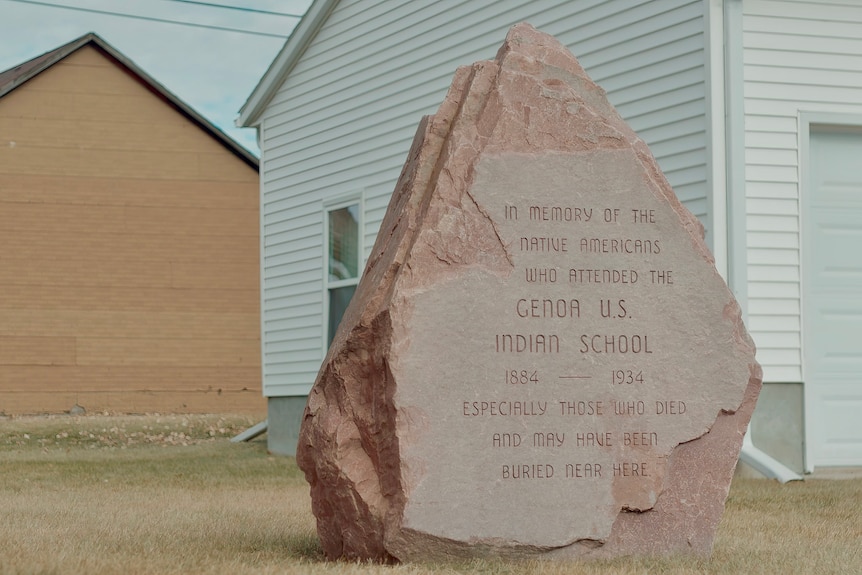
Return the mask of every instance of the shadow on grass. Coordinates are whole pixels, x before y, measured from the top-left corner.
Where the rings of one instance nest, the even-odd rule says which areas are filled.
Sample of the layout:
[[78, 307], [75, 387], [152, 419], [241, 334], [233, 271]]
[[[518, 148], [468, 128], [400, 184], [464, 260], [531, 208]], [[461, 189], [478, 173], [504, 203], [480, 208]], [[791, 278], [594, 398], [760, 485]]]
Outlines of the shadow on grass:
[[292, 534], [282, 541], [283, 548], [289, 556], [312, 562], [325, 562], [326, 560], [319, 539], [316, 534]]

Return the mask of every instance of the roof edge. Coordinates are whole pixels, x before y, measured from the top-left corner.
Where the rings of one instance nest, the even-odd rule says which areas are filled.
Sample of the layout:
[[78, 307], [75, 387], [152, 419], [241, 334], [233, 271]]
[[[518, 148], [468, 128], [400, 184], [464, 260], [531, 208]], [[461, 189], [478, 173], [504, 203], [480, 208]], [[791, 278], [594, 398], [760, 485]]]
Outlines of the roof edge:
[[193, 123], [202, 129], [245, 163], [259, 172], [259, 160], [255, 155], [182, 100], [132, 61], [95, 33], [90, 32], [73, 41], [25, 62], [14, 68], [22, 67], [31, 62], [38, 61], [35, 65], [14, 76], [12, 80], [0, 86], [0, 99], [4, 96], [80, 49], [91, 44], [101, 51], [140, 80], [149, 89]]
[[275, 94], [297, 63], [330, 15], [339, 0], [315, 0], [305, 14], [246, 101], [240, 110], [235, 123], [238, 127], [254, 127], [260, 123], [260, 116]]
[[185, 102], [129, 59], [97, 35], [93, 34], [95, 43], [112, 57], [139, 77], [154, 90], [163, 97], [182, 114], [221, 143], [226, 148], [255, 170], [259, 170], [259, 161], [256, 156]]
[[65, 58], [90, 42], [105, 42], [97, 34], [90, 32], [72, 41], [23, 62], [7, 70], [0, 71], [0, 78], [8, 75], [11, 79], [5, 83], [0, 79], [0, 98], [13, 91], [18, 87]]

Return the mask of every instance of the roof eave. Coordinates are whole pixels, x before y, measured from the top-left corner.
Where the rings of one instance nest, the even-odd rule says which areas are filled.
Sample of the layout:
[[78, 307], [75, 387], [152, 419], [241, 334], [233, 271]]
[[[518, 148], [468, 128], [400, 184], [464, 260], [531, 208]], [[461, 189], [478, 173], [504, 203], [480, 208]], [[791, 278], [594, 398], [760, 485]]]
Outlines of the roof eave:
[[[102, 40], [96, 34], [91, 32], [43, 55], [35, 58], [36, 59], [49, 55], [37, 65], [30, 68], [25, 72], [15, 75], [11, 81], [6, 83], [0, 84], [0, 98], [13, 91], [20, 86], [92, 41], [98, 41]], [[15, 67], [17, 68], [27, 64], [26, 62]]]
[[235, 123], [239, 127], [253, 127], [259, 125], [261, 115], [279, 88], [295, 66], [334, 8], [338, 4], [338, 0], [314, 0], [297, 26], [291, 34], [283, 47], [271, 64], [240, 110], [239, 115]]
[[177, 108], [180, 112], [223, 144], [227, 148], [234, 153], [249, 166], [255, 169], [259, 169], [259, 161], [257, 157], [190, 106], [109, 44], [93, 33], [95, 43], [112, 57], [146, 82], [149, 86]]
[[259, 161], [256, 156], [196, 111], [99, 36], [91, 32], [44, 55], [51, 54], [37, 65], [14, 77], [11, 81], [0, 86], [0, 98], [9, 93], [88, 44], [92, 44], [113, 59], [137, 78], [146, 86], [211, 136], [253, 169], [259, 170]]

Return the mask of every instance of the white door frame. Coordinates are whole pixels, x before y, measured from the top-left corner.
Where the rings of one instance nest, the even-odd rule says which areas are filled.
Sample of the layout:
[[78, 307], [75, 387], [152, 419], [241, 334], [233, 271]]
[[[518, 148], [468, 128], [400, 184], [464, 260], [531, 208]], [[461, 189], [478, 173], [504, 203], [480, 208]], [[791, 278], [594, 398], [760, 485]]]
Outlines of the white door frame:
[[799, 207], [800, 292], [801, 366], [803, 389], [804, 465], [805, 473], [814, 472], [814, 432], [821, 423], [813, 419], [811, 407], [815, 399], [814, 391], [809, 384], [806, 358], [807, 340], [810, 336], [805, 329], [807, 280], [806, 271], [806, 249], [808, 226], [806, 219], [812, 191], [812, 183], [810, 179], [810, 142], [812, 127], [816, 131], [818, 127], [828, 128], [833, 127], [858, 128], [862, 131], [862, 114], [842, 113], [819, 111], [800, 111], [798, 118], [798, 136], [799, 140], [798, 153]]

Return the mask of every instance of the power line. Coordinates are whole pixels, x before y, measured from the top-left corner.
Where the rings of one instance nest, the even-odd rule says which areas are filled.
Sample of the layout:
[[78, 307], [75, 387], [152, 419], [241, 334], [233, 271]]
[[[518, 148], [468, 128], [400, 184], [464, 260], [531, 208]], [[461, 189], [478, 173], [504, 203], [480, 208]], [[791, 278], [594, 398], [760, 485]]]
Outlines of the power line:
[[147, 21], [193, 27], [232, 32], [244, 34], [279, 38], [284, 39], [288, 35], [261, 32], [211, 25], [159, 18], [114, 12], [110, 11], [56, 4], [35, 0], [5, 0], [8, 1], [50, 7], [117, 17], [127, 18]]
[[264, 10], [244, 7], [210, 3], [192, 0], [163, 0], [165, 1], [181, 3], [232, 10], [268, 15], [296, 18], [300, 18], [303, 16], [299, 14], [284, 13]]

